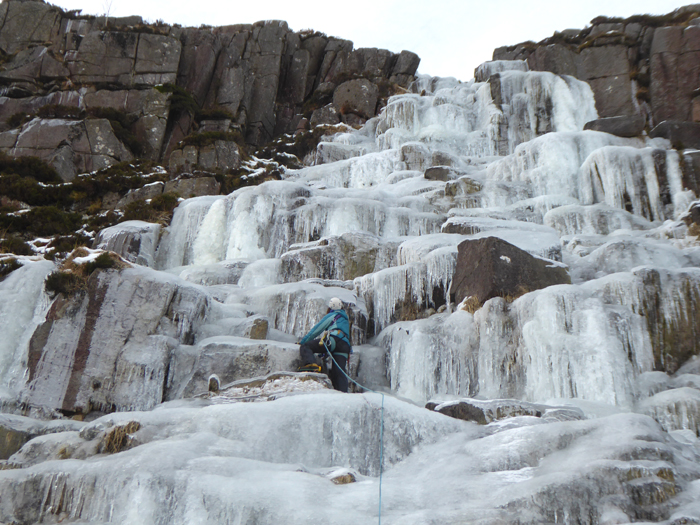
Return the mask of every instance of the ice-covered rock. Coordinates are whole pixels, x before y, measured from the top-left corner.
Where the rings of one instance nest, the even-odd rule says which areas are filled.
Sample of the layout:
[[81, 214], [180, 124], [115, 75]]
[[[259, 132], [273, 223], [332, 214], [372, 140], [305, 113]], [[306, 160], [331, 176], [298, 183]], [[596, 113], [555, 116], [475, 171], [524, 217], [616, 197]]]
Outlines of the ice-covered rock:
[[94, 248], [115, 252], [130, 262], [146, 266], [153, 267], [155, 262], [155, 252], [160, 237], [161, 225], [139, 221], [127, 221], [114, 226], [100, 230], [93, 244]]
[[167, 399], [179, 399], [183, 397], [189, 397], [206, 392], [208, 379], [215, 372], [223, 383], [227, 383], [286, 370], [295, 370], [299, 365], [299, 346], [294, 344], [229, 336], [218, 336], [200, 341], [195, 349], [189, 349], [184, 352], [174, 351], [173, 360], [170, 371]]
[[85, 292], [72, 297], [59, 296], [52, 304], [45, 321], [34, 332], [31, 338], [27, 360], [28, 378], [22, 396], [26, 404], [85, 414], [95, 410], [103, 411], [151, 408], [163, 400], [171, 353], [179, 343], [192, 343], [197, 330], [206, 317], [211, 298], [198, 287], [151, 270], [150, 269], [105, 270], [93, 273], [88, 280]]

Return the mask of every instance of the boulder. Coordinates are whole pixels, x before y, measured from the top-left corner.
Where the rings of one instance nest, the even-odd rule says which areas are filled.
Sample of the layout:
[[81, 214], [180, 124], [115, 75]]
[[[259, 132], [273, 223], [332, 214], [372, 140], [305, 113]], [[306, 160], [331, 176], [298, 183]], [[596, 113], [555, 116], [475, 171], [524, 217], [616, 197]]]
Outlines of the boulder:
[[448, 181], [456, 179], [464, 175], [464, 171], [448, 166], [434, 166], [425, 170], [424, 174], [424, 178], [429, 180], [442, 181]]
[[[530, 70], [537, 71], [549, 71], [555, 74], [577, 76], [579, 56], [567, 46], [560, 44], [553, 44], [546, 46], [538, 46], [536, 50], [527, 59]], [[495, 50], [494, 53], [494, 59], [498, 58]]]
[[630, 79], [624, 75], [597, 78], [588, 80], [595, 97], [596, 109], [599, 117], [611, 117], [623, 115], [634, 115], [636, 110], [632, 98], [632, 89]]
[[84, 423], [73, 420], [62, 419], [50, 421], [42, 421], [22, 416], [7, 414], [0, 414], [0, 460], [9, 458], [19, 450], [27, 442], [37, 436], [66, 432], [77, 431], [83, 427]]
[[571, 407], [557, 407], [510, 399], [496, 399], [487, 401], [474, 399], [460, 399], [460, 400], [440, 403], [430, 402], [425, 406], [430, 410], [435, 411], [454, 418], [475, 422], [484, 425], [492, 422], [515, 417], [526, 416], [548, 419], [554, 421], [568, 421], [585, 419], [583, 412], [579, 409]]
[[618, 116], [599, 119], [585, 123], [584, 130], [591, 130], [604, 132], [623, 137], [633, 137], [640, 136], [644, 130], [646, 122], [644, 118], [640, 115], [634, 115], [630, 116]]
[[700, 149], [700, 123], [690, 122], [672, 121], [671, 120], [662, 122], [652, 129], [648, 136], [653, 138], [658, 137], [662, 137], [668, 139], [676, 149]]
[[565, 267], [552, 261], [536, 258], [513, 245], [496, 237], [488, 237], [480, 239], [463, 241], [458, 247], [458, 259], [450, 290], [452, 303], [461, 303], [464, 299], [472, 297], [475, 303], [481, 305], [489, 299], [496, 297], [516, 298], [526, 293], [549, 286], [559, 284], [570, 284], [571, 280]]
[[369, 118], [374, 117], [378, 98], [379, 91], [377, 86], [368, 80], [364, 79], [358, 79], [345, 82], [338, 86], [335, 91], [333, 97], [333, 105], [338, 109], [341, 114], [354, 113], [365, 118]]
[[2, 419], [6, 419], [6, 416], [0, 420], [0, 459], [8, 459], [14, 454], [27, 442], [34, 436], [25, 429], [19, 428], [12, 428], [16, 425], [9, 425]]
[[312, 114], [309, 123], [312, 128], [319, 125], [334, 125], [340, 122], [339, 114], [334, 104], [329, 104], [321, 108], [315, 110]]
[[236, 142], [221, 140], [216, 140], [214, 143], [199, 147], [191, 145], [186, 146], [182, 149], [174, 150], [170, 155], [169, 170], [174, 173], [191, 170], [197, 168], [208, 171], [237, 169], [240, 166], [241, 160], [240, 148]]
[[403, 50], [399, 55], [392, 70], [392, 75], [399, 76], [403, 75], [408, 76], [414, 76], [420, 63], [420, 57], [411, 51]]
[[405, 164], [403, 169], [412, 170], [424, 171], [431, 166], [432, 160], [432, 155], [427, 146], [419, 142], [410, 142], [402, 145], [399, 152], [399, 160]]
[[163, 193], [164, 183], [160, 182], [153, 182], [155, 183], [148, 184], [140, 188], [130, 190], [124, 197], [120, 199], [116, 206], [116, 209], [123, 209], [130, 204], [137, 201], [151, 199]]

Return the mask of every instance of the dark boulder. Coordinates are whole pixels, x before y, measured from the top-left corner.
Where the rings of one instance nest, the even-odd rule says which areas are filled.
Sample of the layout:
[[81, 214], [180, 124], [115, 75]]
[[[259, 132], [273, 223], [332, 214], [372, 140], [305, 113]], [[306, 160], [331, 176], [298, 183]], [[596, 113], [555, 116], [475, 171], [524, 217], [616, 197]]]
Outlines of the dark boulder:
[[447, 181], [457, 179], [466, 173], [462, 170], [449, 166], [434, 166], [425, 170], [424, 175], [424, 179], [439, 181]]
[[467, 398], [443, 403], [430, 402], [425, 405], [427, 409], [458, 419], [475, 422], [483, 425], [510, 418], [525, 416], [543, 418], [550, 421], [568, 421], [584, 419], [583, 413], [578, 409], [571, 407], [563, 407], [543, 405], [512, 399], [480, 400]]
[[591, 130], [604, 132], [622, 137], [635, 137], [641, 135], [645, 126], [645, 118], [639, 115], [631, 116], [618, 116], [599, 119], [585, 123], [584, 130]]
[[570, 284], [570, 278], [565, 267], [558, 265], [552, 261], [536, 258], [513, 245], [497, 237], [487, 237], [482, 239], [466, 240], [459, 244], [457, 264], [450, 291], [452, 301], [459, 304], [464, 298], [472, 297], [481, 305], [488, 300], [495, 297], [515, 298], [535, 290], [558, 284]]
[[653, 138], [660, 137], [668, 139], [676, 149], [700, 149], [700, 123], [675, 121], [669, 120], [660, 123], [652, 129], [649, 135]]
[[378, 87], [373, 83], [365, 79], [358, 79], [346, 82], [338, 86], [334, 93], [333, 100], [334, 106], [340, 110], [340, 114], [353, 113], [366, 118], [370, 118], [374, 116], [378, 98]]

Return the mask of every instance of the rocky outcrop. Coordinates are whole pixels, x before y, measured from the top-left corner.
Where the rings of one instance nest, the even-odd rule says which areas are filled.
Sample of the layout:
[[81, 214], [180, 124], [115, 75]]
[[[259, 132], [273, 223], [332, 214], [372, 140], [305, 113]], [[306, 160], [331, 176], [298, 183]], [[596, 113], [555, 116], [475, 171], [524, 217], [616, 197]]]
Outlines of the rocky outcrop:
[[[0, 110], [0, 150], [15, 156], [38, 156], [53, 165], [64, 179], [136, 157], [168, 161], [177, 172], [187, 165], [209, 171], [236, 169], [241, 159], [233, 144], [216, 142], [185, 153], [177, 144], [199, 128], [212, 132], [208, 115], [226, 116], [219, 132], [240, 131], [248, 143], [259, 146], [282, 134], [306, 128], [314, 110], [339, 98], [336, 110], [348, 111], [345, 120], [354, 125], [376, 115], [379, 86], [387, 93], [412, 81], [420, 59], [408, 50], [397, 54], [381, 49], [353, 49], [352, 42], [308, 31], [292, 32], [282, 20], [214, 28], [173, 28], [161, 23], [145, 25], [140, 17], [98, 18], [68, 13], [43, 1], [7, 0], [0, 8], [0, 50], [6, 55], [0, 69], [3, 87]], [[74, 108], [69, 121], [44, 122], [22, 124], [49, 106]], [[84, 119], [86, 113], [107, 119], [114, 129], [118, 120], [120, 128], [111, 134], [105, 122]], [[80, 138], [89, 133], [89, 142]]]
[[465, 299], [469, 299], [476, 305], [482, 305], [488, 300], [495, 297], [502, 297], [514, 299], [526, 293], [557, 284], [570, 284], [570, 278], [564, 266], [542, 259], [536, 258], [511, 244], [496, 237], [462, 241], [458, 247], [458, 258], [450, 292], [453, 302], [460, 303]]
[[0, 133], [0, 151], [16, 157], [37, 157], [49, 163], [65, 181], [70, 181], [78, 174], [101, 169], [120, 161], [133, 160], [133, 155], [116, 136], [109, 120], [103, 119], [91, 119], [83, 121], [77, 121], [57, 119], [34, 119], [20, 129]]
[[597, 109], [600, 117], [626, 116], [637, 114], [644, 116], [651, 127], [665, 120], [696, 121], [700, 118], [697, 79], [700, 68], [700, 27], [695, 22], [700, 14], [700, 5], [694, 4], [662, 16], [640, 15], [624, 19], [599, 17], [593, 20], [591, 26], [583, 30], [566, 30], [536, 44], [531, 42], [495, 49], [493, 60], [526, 60], [531, 70], [570, 75], [589, 82], [595, 94]]

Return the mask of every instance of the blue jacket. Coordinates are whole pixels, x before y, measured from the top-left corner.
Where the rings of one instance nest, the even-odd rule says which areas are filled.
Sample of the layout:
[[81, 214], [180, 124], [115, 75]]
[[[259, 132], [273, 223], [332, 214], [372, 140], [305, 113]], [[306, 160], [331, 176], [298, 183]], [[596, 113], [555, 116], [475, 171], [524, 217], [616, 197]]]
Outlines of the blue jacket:
[[[349, 322], [348, 317], [345, 311], [341, 309], [332, 311], [327, 314], [301, 339], [300, 344], [303, 344], [320, 336], [323, 332], [327, 330], [335, 337], [344, 341], [350, 346], [349, 327]], [[330, 351], [334, 351], [335, 343], [332, 339], [331, 341], [333, 347]]]

